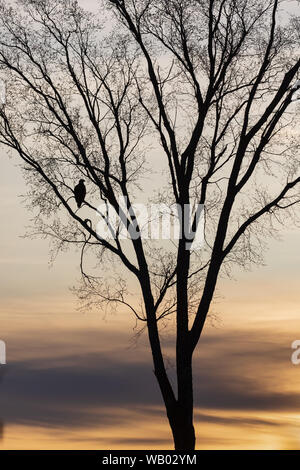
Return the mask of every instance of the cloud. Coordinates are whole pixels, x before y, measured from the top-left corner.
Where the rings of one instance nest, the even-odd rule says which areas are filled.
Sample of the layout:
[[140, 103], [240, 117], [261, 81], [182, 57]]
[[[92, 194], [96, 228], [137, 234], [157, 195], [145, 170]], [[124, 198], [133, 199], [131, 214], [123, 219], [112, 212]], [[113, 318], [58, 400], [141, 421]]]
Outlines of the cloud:
[[262, 426], [264, 427], [269, 426], [274, 427], [278, 427], [282, 426], [282, 422], [278, 421], [274, 421], [266, 419], [246, 417], [247, 416], [239, 417], [230, 417], [222, 415], [218, 416], [205, 414], [196, 410], [195, 415], [195, 419], [201, 423], [206, 423], [219, 424], [227, 426], [229, 425], [240, 426], [253, 427]]
[[119, 424], [128, 418], [126, 413], [121, 414], [123, 409], [139, 407], [140, 411], [144, 406], [144, 413], [153, 405], [160, 403], [160, 395], [151, 368], [145, 364], [116, 362], [100, 354], [88, 354], [84, 357], [73, 357], [73, 364], [59, 366], [59, 359], [55, 358], [55, 364], [46, 359], [15, 362], [7, 365], [5, 377], [0, 386], [0, 416], [5, 422], [55, 426], [75, 426], [96, 425], [107, 426]]
[[[54, 352], [52, 356], [30, 357], [23, 360], [15, 360], [5, 366], [5, 373], [0, 384], [0, 418], [6, 423], [70, 427], [93, 426], [117, 426], [132, 420], [132, 413], [150, 418], [160, 416], [164, 419], [162, 400], [152, 369], [149, 356], [142, 345], [137, 345], [137, 350], [124, 352], [117, 349], [113, 355], [108, 351], [89, 352], [80, 355]], [[194, 363], [195, 406], [199, 409], [206, 410], [271, 411], [293, 411], [300, 406], [300, 396], [296, 391], [290, 390], [283, 391], [273, 386], [273, 377], [266, 375], [265, 370], [273, 370], [276, 377], [289, 360], [284, 344], [273, 342], [267, 338], [241, 333], [237, 337], [235, 332], [226, 336], [214, 331], [210, 336], [204, 336]], [[220, 422], [229, 419], [212, 417], [204, 414], [199, 416], [201, 420]], [[260, 424], [252, 419], [244, 421], [235, 419], [236, 424]], [[43, 344], [43, 351], [55, 351], [51, 346]]]

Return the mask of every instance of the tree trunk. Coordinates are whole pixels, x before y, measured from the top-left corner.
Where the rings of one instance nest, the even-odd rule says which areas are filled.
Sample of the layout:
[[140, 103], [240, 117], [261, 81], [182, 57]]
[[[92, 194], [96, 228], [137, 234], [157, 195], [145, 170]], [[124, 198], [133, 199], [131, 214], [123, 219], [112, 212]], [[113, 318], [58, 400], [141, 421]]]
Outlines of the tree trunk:
[[193, 451], [195, 448], [195, 432], [193, 422], [193, 391], [192, 368], [192, 359], [191, 355], [182, 353], [178, 365], [177, 373], [178, 387], [178, 398], [174, 406], [167, 410], [170, 425], [172, 430], [174, 442], [175, 450]]
[[178, 405], [174, 411], [173, 415], [169, 417], [171, 427], [174, 441], [175, 450], [191, 451], [195, 450], [195, 432], [193, 424], [193, 418], [192, 413]]

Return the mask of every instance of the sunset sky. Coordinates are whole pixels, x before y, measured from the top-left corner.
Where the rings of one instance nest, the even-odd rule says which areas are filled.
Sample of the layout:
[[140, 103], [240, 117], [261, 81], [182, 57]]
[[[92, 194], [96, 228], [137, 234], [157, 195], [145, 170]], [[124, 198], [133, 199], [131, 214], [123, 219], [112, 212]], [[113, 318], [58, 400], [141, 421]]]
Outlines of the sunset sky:
[[[79, 279], [78, 253], [71, 251], [61, 254], [50, 269], [48, 241], [23, 238], [31, 216], [19, 196], [27, 191], [16, 158], [9, 159], [4, 150], [0, 149], [1, 166], [0, 177], [0, 196], [1, 243], [0, 248], [1, 275], [0, 339], [7, 343], [7, 365], [0, 367], [0, 449], [173, 449], [171, 434], [154, 375], [146, 333], [136, 338], [135, 320], [127, 311], [120, 309], [118, 313], [79, 310], [74, 294], [69, 290]], [[300, 367], [291, 363], [291, 343], [300, 337], [300, 275], [299, 228], [285, 227], [280, 242], [270, 239], [264, 266], [254, 266], [251, 272], [235, 272], [232, 280], [222, 279], [218, 285], [218, 295], [194, 358], [195, 420], [198, 449], [300, 449]], [[171, 377], [173, 373], [173, 346], [170, 333], [172, 321], [163, 333], [164, 348]], [[92, 7], [96, 2], [83, 2]]]
[[[48, 267], [48, 242], [21, 238], [30, 222], [30, 214], [24, 208], [18, 195], [26, 191], [15, 159], [10, 159], [1, 151], [1, 199], [0, 210], [2, 223], [1, 242], [1, 338], [7, 343], [7, 366], [1, 366], [0, 394], [2, 430], [1, 449], [65, 448], [104, 449], [172, 448], [170, 433], [153, 373], [146, 335], [135, 341], [135, 322], [128, 312], [111, 313], [78, 311], [75, 297], [69, 290], [79, 277], [77, 254], [70, 252], [59, 257], [52, 268]], [[194, 359], [196, 420], [198, 448], [208, 449], [221, 448], [225, 449], [238, 448], [273, 449], [300, 448], [300, 367], [291, 363], [291, 341], [300, 339], [299, 284], [299, 233], [296, 229], [282, 231], [282, 242], [271, 242], [266, 257], [266, 266], [253, 268], [252, 272], [237, 273], [234, 281], [221, 280], [211, 320], [207, 325]], [[172, 350], [167, 331], [164, 335], [165, 352], [170, 358], [170, 370], [172, 375]]]

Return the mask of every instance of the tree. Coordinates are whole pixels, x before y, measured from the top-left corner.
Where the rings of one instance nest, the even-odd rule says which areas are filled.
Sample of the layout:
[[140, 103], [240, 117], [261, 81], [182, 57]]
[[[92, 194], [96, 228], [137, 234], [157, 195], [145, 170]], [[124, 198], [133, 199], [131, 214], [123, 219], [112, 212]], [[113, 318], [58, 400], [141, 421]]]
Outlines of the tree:
[[[78, 294], [89, 303], [95, 294], [97, 301], [126, 305], [147, 328], [155, 373], [165, 406], [176, 450], [194, 450], [192, 358], [210, 310], [218, 279], [236, 265], [244, 267], [261, 260], [266, 235], [276, 233], [280, 225], [294, 216], [299, 197], [299, 145], [295, 96], [299, 71], [299, 16], [279, 20], [281, 1], [272, 0], [105, 0], [102, 12], [107, 18], [102, 24], [72, 0], [16, 0], [11, 7], [0, 2], [0, 71], [6, 82], [7, 100], [0, 113], [0, 141], [20, 157], [29, 187], [28, 200], [36, 212], [35, 233], [54, 238], [58, 250], [72, 244], [81, 247], [80, 260], [83, 282]], [[192, 249], [199, 213], [194, 210], [191, 223], [192, 233], [185, 234], [184, 217], [180, 218], [180, 236], [175, 246], [155, 248], [141, 236], [138, 216], [133, 204], [140, 190], [145, 191], [145, 181], [154, 153], [148, 146], [158, 148], [161, 161], [167, 170], [166, 177], [157, 178], [158, 199], [177, 206], [184, 214], [185, 207], [204, 205], [204, 247], [199, 251]], [[176, 367], [177, 391], [173, 389], [165, 364], [159, 326], [170, 314], [176, 317]], [[113, 285], [87, 271], [85, 260], [87, 251], [91, 251], [100, 263], [116, 260], [121, 279]], [[100, 214], [106, 221], [106, 214], [97, 209], [100, 202], [120, 215], [118, 227], [108, 226], [113, 237], [107, 238], [97, 232], [93, 215]], [[140, 308], [129, 301], [122, 265], [140, 288], [143, 304]], [[83, 207], [79, 211], [74, 203], [73, 184], [82, 178], [86, 181], [87, 193]], [[130, 246], [121, 238], [121, 226], [125, 226], [130, 238]], [[120, 203], [120, 195], [126, 199], [125, 209]]]

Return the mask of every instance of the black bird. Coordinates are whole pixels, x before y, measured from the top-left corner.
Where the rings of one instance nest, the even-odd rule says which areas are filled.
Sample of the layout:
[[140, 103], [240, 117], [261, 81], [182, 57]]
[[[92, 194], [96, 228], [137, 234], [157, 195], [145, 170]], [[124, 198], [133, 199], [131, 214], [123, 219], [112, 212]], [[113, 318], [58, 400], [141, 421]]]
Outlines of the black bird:
[[86, 188], [84, 184], [84, 180], [82, 179], [80, 179], [79, 183], [75, 186], [74, 191], [75, 199], [78, 207], [79, 209], [84, 201], [86, 194]]

